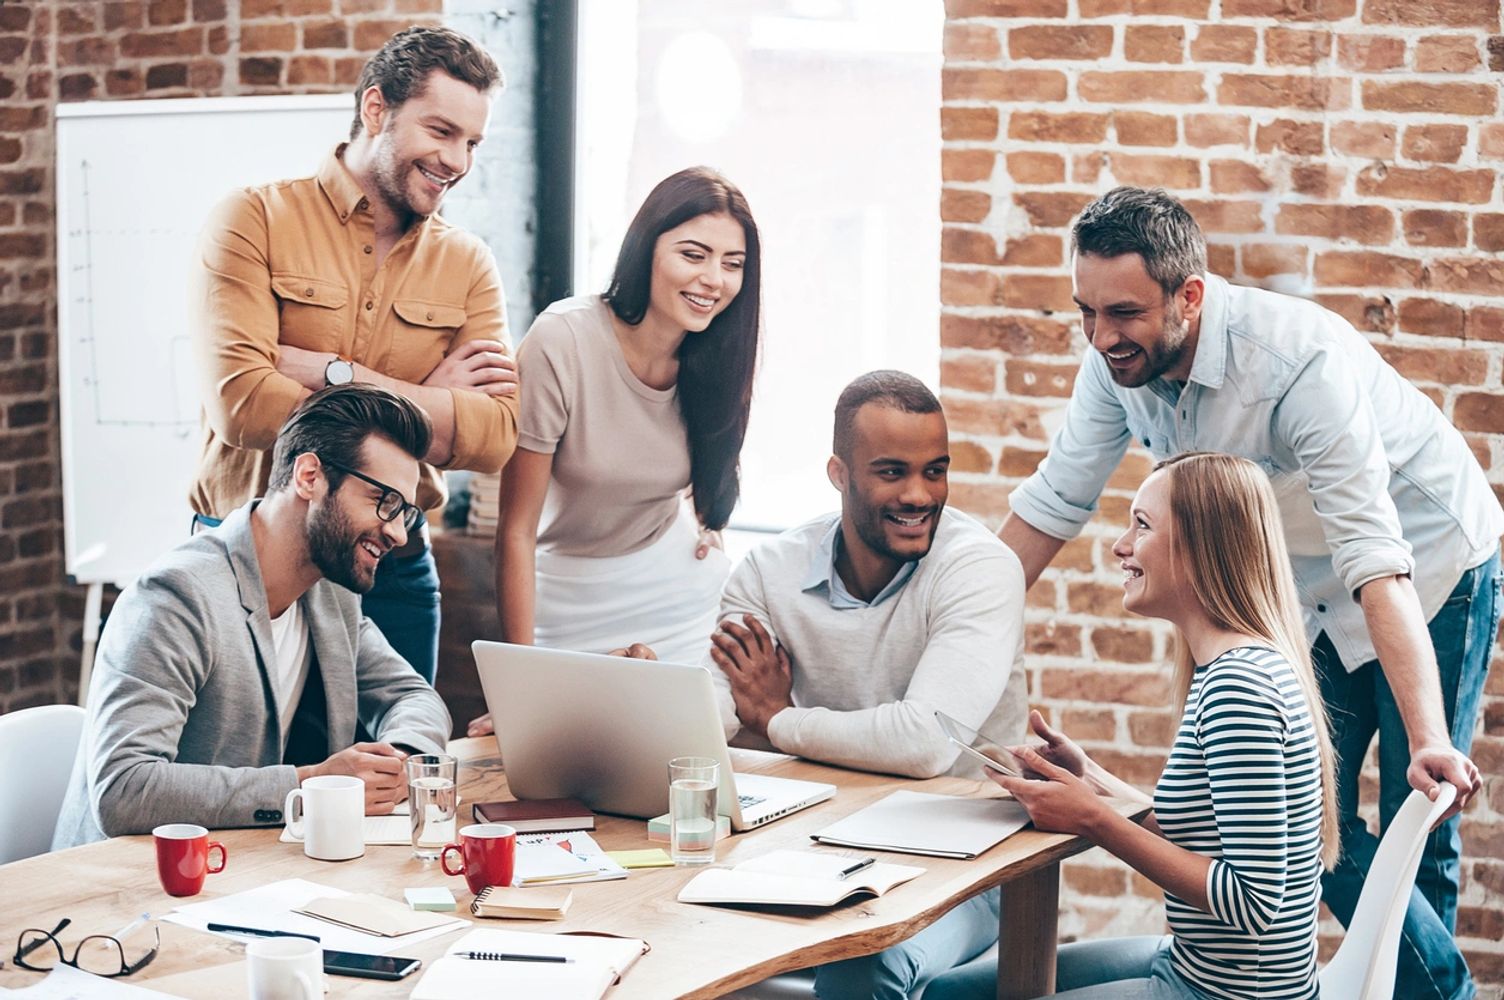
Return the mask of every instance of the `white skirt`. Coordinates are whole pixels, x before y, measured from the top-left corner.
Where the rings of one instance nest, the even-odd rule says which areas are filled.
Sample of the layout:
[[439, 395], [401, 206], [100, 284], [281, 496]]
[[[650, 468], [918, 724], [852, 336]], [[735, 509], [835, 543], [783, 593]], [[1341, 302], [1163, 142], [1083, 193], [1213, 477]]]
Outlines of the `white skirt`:
[[717, 625], [721, 591], [730, 570], [730, 561], [722, 550], [712, 547], [704, 559], [694, 558], [700, 534], [695, 517], [686, 509], [662, 537], [642, 550], [615, 557], [567, 556], [540, 550], [536, 555], [534, 641], [538, 646], [602, 653], [640, 642], [652, 647], [661, 661], [699, 665], [708, 653], [711, 635]]

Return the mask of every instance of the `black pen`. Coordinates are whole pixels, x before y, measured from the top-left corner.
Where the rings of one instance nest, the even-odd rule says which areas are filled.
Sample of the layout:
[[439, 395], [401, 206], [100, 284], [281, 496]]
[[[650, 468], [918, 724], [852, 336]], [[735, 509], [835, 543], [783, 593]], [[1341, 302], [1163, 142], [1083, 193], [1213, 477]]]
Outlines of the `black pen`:
[[876, 864], [876, 858], [870, 856], [842, 870], [838, 874], [837, 878], [844, 879], [851, 875], [861, 871]]
[[322, 940], [317, 936], [299, 933], [248, 927], [209, 922], [206, 929], [212, 932], [219, 932], [248, 935], [259, 937], [288, 937], [301, 938], [318, 942]]
[[574, 959], [563, 956], [480, 951], [468, 951], [457, 954], [461, 957], [476, 960], [527, 962], [552, 963], [572, 963]]

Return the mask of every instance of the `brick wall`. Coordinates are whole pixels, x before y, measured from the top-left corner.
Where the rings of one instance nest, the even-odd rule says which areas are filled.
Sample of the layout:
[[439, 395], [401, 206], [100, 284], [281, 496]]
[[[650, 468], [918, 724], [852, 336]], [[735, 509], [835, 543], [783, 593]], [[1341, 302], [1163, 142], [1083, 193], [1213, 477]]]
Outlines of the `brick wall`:
[[60, 461], [56, 428], [57, 398], [54, 248], [54, 108], [59, 101], [352, 91], [365, 58], [397, 30], [413, 23], [438, 21], [441, 0], [0, 0], [0, 712], [74, 697], [82, 606], [81, 590], [63, 582]]
[[[952, 502], [999, 524], [1010, 488], [1037, 466], [1069, 392], [1084, 342], [1072, 307], [1066, 245], [1068, 222], [1084, 203], [1117, 183], [1166, 186], [1187, 203], [1209, 237], [1211, 269], [1233, 280], [1309, 296], [1348, 317], [1462, 429], [1494, 482], [1504, 482], [1504, 212], [1500, 196], [1504, 127], [1498, 118], [1504, 43], [1496, 0], [947, 0], [943, 109], [942, 382], [953, 433]], [[1030, 694], [1111, 769], [1148, 787], [1157, 776], [1175, 721], [1168, 712], [1167, 630], [1122, 612], [1120, 578], [1108, 549], [1149, 460], [1133, 451], [1111, 481], [1099, 514], [1028, 596]], [[1504, 993], [1504, 670], [1492, 672], [1474, 753], [1487, 789], [1465, 820], [1464, 891], [1458, 933], [1488, 997]], [[1157, 894], [1145, 880], [1096, 851], [1065, 871], [1063, 932], [1079, 935], [1155, 932], [1162, 926]]]

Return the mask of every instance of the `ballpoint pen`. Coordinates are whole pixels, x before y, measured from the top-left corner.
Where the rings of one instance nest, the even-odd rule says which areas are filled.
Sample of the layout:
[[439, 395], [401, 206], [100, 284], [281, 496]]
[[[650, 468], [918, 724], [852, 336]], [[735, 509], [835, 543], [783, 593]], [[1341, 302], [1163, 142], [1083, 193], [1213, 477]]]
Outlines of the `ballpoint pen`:
[[551, 955], [539, 955], [483, 951], [466, 951], [458, 954], [462, 957], [475, 960], [554, 963], [566, 964], [575, 961], [570, 957]]
[[317, 942], [321, 940], [318, 936], [300, 933], [249, 927], [210, 922], [206, 925], [208, 931], [263, 937], [289, 937], [302, 938]]
[[840, 879], [844, 879], [851, 875], [863, 870], [876, 864], [876, 857], [869, 856], [840, 871], [837, 876]]

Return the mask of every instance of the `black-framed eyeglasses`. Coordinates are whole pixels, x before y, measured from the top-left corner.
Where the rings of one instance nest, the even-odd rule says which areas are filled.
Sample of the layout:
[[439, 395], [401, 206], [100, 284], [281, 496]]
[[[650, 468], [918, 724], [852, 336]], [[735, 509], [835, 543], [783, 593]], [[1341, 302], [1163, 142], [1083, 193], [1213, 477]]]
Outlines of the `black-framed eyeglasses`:
[[422, 515], [421, 509], [405, 501], [400, 492], [385, 484], [356, 470], [330, 462], [323, 462], [325, 466], [345, 474], [350, 475], [382, 491], [376, 503], [377, 517], [386, 522], [392, 522], [400, 516], [405, 530], [410, 532], [415, 528]]
[[82, 939], [74, 948], [71, 957], [66, 954], [63, 945], [56, 936], [71, 923], [71, 918], [64, 918], [50, 931], [35, 928], [21, 931], [13, 961], [17, 967], [39, 972], [48, 972], [59, 964], [65, 964], [97, 976], [109, 978], [132, 975], [155, 959], [160, 946], [160, 932], [156, 925], [152, 925], [152, 945], [144, 954], [128, 950], [117, 935], [127, 933], [123, 931], [113, 935], [91, 935]]

